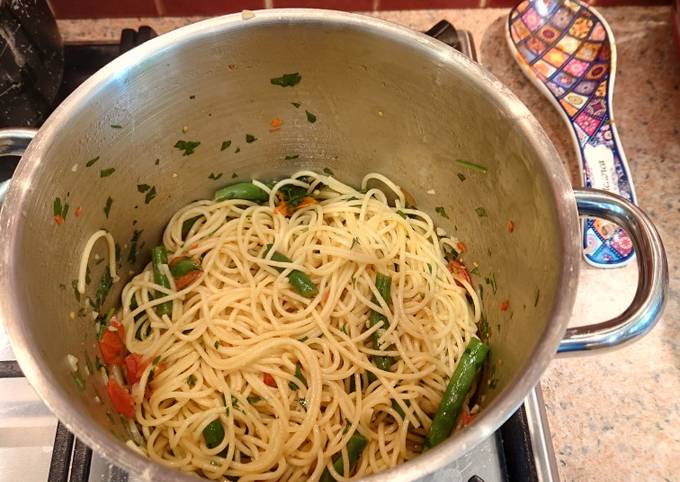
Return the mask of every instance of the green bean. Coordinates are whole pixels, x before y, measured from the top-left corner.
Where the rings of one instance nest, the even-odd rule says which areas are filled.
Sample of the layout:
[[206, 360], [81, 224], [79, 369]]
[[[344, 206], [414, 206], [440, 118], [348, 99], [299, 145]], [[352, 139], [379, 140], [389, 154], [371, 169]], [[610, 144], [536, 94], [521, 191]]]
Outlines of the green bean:
[[219, 419], [215, 419], [203, 429], [202, 433], [206, 443], [207, 447], [210, 449], [217, 447], [223, 440], [225, 435], [224, 429]]
[[[347, 445], [347, 450], [349, 462], [349, 468], [350, 472], [353, 471], [368, 441], [364, 436], [357, 432], [352, 435]], [[340, 475], [344, 475], [344, 466], [342, 454], [336, 456], [333, 462], [333, 469]], [[331, 474], [327, 467], [322, 474], [319, 482], [333, 482], [336, 480]]]
[[195, 264], [194, 260], [188, 258], [184, 258], [174, 263], [170, 268], [171, 273], [174, 278], [179, 278], [189, 273], [200, 269], [200, 267]]
[[[162, 272], [160, 268], [163, 264], [167, 265], [168, 263], [167, 253], [164, 246], [157, 246], [152, 249], [152, 263], [155, 283], [166, 288], [170, 289], [170, 284], [166, 275]], [[159, 316], [166, 315], [171, 315], [172, 311], [172, 301], [167, 301], [156, 306], [156, 311]], [[159, 291], [157, 291], [155, 296], [160, 297], [166, 296], [166, 294]]]
[[[307, 298], [314, 298], [318, 293], [318, 287], [312, 282], [310, 277], [304, 272], [297, 270], [292, 270], [288, 275], [288, 279], [290, 284], [297, 293]], [[292, 261], [286, 256], [276, 251], [275, 250], [270, 258], [274, 261], [284, 263], [292, 263]], [[272, 250], [273, 245], [269, 244], [267, 247], [267, 253]], [[284, 271], [284, 268], [276, 267], [276, 269], [280, 272]]]
[[263, 202], [269, 200], [269, 194], [261, 188], [250, 182], [241, 182], [224, 187], [215, 192], [213, 201], [218, 202], [230, 199], [239, 199], [259, 202]]
[[[389, 326], [387, 318], [382, 314], [373, 310], [369, 317], [369, 322], [371, 327], [378, 323], [382, 322], [382, 327], [373, 333], [373, 349], [380, 350], [380, 339], [381, 335]], [[389, 304], [391, 299], [391, 278], [381, 273], [376, 273], [376, 288], [386, 304]], [[392, 364], [391, 357], [374, 355], [372, 358], [374, 364], [382, 370], [389, 371]], [[373, 296], [373, 302], [377, 305], [377, 299]]]
[[465, 350], [448, 384], [426, 437], [424, 445], [424, 452], [445, 440], [451, 433], [462, 408], [465, 398], [471, 387], [485, 360], [489, 350], [488, 346], [476, 338], [472, 338]]

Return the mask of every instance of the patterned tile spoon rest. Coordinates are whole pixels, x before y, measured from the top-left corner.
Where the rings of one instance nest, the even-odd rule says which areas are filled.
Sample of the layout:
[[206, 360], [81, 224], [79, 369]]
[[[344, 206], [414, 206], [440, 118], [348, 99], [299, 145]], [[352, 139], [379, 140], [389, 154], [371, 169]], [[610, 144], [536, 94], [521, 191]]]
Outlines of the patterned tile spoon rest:
[[[616, 65], [616, 50], [613, 35], [606, 21], [593, 9], [578, 0], [524, 0], [511, 10], [506, 31], [508, 43], [515, 59], [525, 74], [552, 102], [569, 124], [580, 161], [581, 173], [585, 187], [604, 189], [619, 194], [635, 203], [636, 197], [628, 165], [616, 129], [611, 106], [612, 102]], [[634, 257], [633, 245], [626, 232], [616, 225], [597, 219], [585, 219], [583, 227], [583, 247], [586, 261], [597, 267], [622, 267]]]

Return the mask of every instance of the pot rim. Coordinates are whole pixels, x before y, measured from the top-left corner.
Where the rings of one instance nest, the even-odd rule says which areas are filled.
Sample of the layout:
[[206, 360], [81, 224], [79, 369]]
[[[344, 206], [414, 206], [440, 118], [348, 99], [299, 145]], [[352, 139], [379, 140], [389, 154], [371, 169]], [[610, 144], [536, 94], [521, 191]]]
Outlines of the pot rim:
[[42, 161], [43, 150], [59, 134], [60, 126], [125, 70], [175, 46], [241, 28], [282, 22], [295, 23], [322, 23], [351, 27], [387, 37], [397, 42], [409, 42], [443, 63], [454, 64], [467, 75], [476, 77], [483, 93], [493, 99], [499, 109], [514, 120], [518, 128], [536, 151], [541, 153], [542, 166], [555, 204], [555, 221], [559, 226], [563, 263], [559, 278], [560, 295], [554, 300], [549, 322], [532, 355], [533, 362], [524, 369], [514, 382], [487, 407], [473, 424], [425, 454], [388, 470], [362, 479], [368, 481], [411, 481], [439, 469], [467, 452], [490, 435], [519, 407], [555, 355], [568, 323], [575, 298], [580, 256], [578, 246], [579, 231], [576, 204], [568, 175], [554, 147], [538, 122], [520, 100], [486, 69], [444, 44], [423, 34], [387, 21], [363, 15], [329, 10], [309, 9], [274, 9], [254, 11], [255, 17], [246, 20], [238, 13], [204, 20], [161, 35], [122, 55], [105, 66], [79, 86], [50, 116], [31, 143], [18, 166], [0, 216], [0, 245], [5, 246], [0, 258], [0, 319], [5, 326], [18, 361], [25, 375], [42, 400], [64, 425], [96, 452], [132, 473], [149, 480], [196, 481], [195, 477], [164, 466], [123, 447], [111, 433], [91, 421], [90, 417], [73, 409], [66, 391], [47, 376], [46, 361], [38, 356], [38, 350], [21, 320], [22, 309], [12, 294], [13, 278], [12, 253], [19, 248], [15, 237], [23, 221], [20, 208], [31, 193], [30, 187], [33, 173]]

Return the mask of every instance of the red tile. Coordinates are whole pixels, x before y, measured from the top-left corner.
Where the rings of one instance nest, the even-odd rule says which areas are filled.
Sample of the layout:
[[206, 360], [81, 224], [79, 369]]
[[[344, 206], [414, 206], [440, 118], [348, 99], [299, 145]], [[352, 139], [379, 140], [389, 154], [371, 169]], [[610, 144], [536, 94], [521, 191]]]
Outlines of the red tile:
[[672, 0], [590, 0], [588, 3], [596, 7], [601, 6], [607, 7], [608, 6], [647, 6], [670, 5], [672, 2]]
[[373, 11], [373, 0], [273, 0], [273, 6], [276, 8], [317, 8], [338, 10], [351, 11]]
[[486, 7], [491, 7], [495, 8], [500, 7], [508, 7], [506, 8], [512, 7], [520, 3], [520, 0], [487, 0], [486, 5]]
[[71, 0], [50, 0], [49, 2], [57, 18], [106, 18], [129, 17], [155, 16], [158, 14], [153, 0], [126, 0], [104, 1], [97, 0], [93, 1]]
[[438, 9], [461, 8], [475, 8], [480, 6], [480, 0], [379, 0], [379, 10], [402, 10], [425, 9]]
[[486, 7], [491, 7], [495, 8], [500, 7], [508, 7], [506, 8], [512, 7], [520, 3], [520, 0], [487, 0], [486, 5]]
[[160, 15], [165, 16], [210, 16], [238, 12], [245, 9], [255, 10], [264, 8], [264, 0], [231, 0], [227, 1], [221, 0], [158, 0]]

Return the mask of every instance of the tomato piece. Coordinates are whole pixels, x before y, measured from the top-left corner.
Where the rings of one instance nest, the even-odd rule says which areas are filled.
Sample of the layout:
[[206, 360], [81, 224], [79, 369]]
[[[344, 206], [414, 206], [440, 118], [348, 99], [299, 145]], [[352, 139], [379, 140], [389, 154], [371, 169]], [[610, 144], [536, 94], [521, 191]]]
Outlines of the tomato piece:
[[461, 277], [471, 285], [471, 279], [466, 267], [461, 263], [456, 260], [450, 260], [448, 267], [450, 272], [457, 276]]
[[176, 289], [181, 290], [192, 284], [192, 283], [202, 275], [202, 271], [198, 270], [194, 270], [180, 277], [175, 280]]
[[106, 388], [113, 405], [117, 412], [124, 415], [129, 418], [134, 418], [135, 412], [135, 404], [133, 399], [129, 392], [124, 388], [114, 379], [110, 378]]
[[115, 330], [113, 331], [108, 328], [104, 331], [102, 338], [99, 342], [99, 346], [103, 359], [106, 364], [120, 365], [123, 364], [126, 352], [126, 348], [123, 340], [125, 336], [124, 327], [118, 322], [114, 320], [110, 324]]
[[141, 355], [133, 353], [126, 356], [124, 360], [124, 365], [126, 373], [126, 377], [127, 381], [130, 386], [135, 384], [139, 382], [143, 373], [145, 369], [149, 363], [148, 361], [144, 361]]
[[268, 373], [263, 373], [263, 380], [266, 385], [272, 387], [277, 387], [277, 385], [276, 381], [272, 375]]
[[474, 420], [475, 416], [471, 414], [468, 408], [464, 407], [461, 413], [461, 419], [462, 425], [463, 427], [467, 426]]
[[500, 310], [503, 311], [507, 311], [509, 307], [510, 303], [509, 300], [505, 300], [501, 303], [500, 308]]

